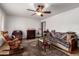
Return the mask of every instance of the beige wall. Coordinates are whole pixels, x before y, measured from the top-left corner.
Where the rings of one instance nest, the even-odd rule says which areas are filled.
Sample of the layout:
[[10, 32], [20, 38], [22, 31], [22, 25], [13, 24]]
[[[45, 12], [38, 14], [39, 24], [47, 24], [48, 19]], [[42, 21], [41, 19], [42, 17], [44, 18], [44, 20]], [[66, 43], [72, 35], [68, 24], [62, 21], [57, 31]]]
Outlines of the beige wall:
[[15, 30], [22, 30], [24, 35], [22, 36], [25, 38], [27, 34], [26, 30], [29, 29], [33, 29], [38, 30], [40, 28], [41, 20], [36, 19], [32, 19], [24, 17], [14, 16], [7, 16], [7, 18], [5, 22], [5, 28], [9, 33], [11, 35], [14, 29]]
[[4, 30], [4, 26], [5, 14], [0, 7], [0, 31], [3, 31]]
[[46, 28], [50, 30], [50, 31], [55, 29], [57, 31], [61, 32], [72, 31], [77, 32], [78, 35], [79, 33], [79, 7], [74, 9], [58, 14], [54, 16], [52, 16], [46, 19], [44, 19], [40, 22], [45, 21], [46, 21]]

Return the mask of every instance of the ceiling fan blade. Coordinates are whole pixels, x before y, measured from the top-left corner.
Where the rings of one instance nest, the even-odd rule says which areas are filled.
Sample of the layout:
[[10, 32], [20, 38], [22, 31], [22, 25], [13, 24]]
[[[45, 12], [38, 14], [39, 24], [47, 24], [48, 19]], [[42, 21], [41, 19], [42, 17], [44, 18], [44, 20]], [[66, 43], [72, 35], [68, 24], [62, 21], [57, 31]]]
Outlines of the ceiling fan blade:
[[36, 12], [35, 10], [27, 9], [25, 10]]
[[50, 11], [45, 11], [42, 13], [50, 14], [52, 12]]

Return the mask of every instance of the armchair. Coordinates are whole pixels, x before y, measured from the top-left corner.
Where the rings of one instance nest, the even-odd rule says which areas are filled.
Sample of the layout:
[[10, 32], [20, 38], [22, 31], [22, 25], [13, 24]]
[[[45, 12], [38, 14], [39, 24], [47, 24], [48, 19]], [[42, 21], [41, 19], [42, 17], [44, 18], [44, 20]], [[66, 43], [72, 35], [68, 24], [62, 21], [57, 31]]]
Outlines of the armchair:
[[6, 32], [2, 32], [3, 37], [6, 44], [7, 43], [9, 45], [10, 49], [9, 54], [19, 53], [18, 52], [20, 51], [21, 53], [22, 48], [21, 41], [17, 38], [13, 38], [15, 39], [10, 38], [7, 31]]
[[12, 33], [12, 38], [14, 39], [15, 38], [19, 38], [17, 39], [22, 40], [23, 32], [19, 30], [14, 30]]

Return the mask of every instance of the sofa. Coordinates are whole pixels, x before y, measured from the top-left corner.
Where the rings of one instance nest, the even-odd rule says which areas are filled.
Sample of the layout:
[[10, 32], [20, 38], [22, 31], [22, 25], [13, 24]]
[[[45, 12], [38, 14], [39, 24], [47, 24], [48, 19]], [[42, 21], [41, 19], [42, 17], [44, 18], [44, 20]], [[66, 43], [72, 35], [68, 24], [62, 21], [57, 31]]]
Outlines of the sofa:
[[50, 42], [54, 45], [69, 52], [75, 51], [77, 48], [77, 36], [75, 32], [63, 32], [65, 33], [61, 32], [52, 31], [49, 33], [47, 33], [47, 37]]

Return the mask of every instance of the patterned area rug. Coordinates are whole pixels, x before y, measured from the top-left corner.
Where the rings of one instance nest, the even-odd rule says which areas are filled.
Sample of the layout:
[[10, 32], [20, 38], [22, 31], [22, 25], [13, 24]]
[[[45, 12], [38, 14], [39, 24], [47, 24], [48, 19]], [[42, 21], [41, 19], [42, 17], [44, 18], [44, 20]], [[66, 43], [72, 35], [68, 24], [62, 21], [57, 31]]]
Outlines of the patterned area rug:
[[23, 53], [21, 54], [16, 54], [18, 57], [18, 55], [27, 56], [69, 56], [63, 52], [62, 52], [59, 50], [53, 47], [52, 46], [49, 50], [48, 48], [46, 52], [43, 50], [38, 48], [37, 45], [37, 40], [35, 39], [33, 40], [23, 40], [23, 44], [24, 48], [25, 48]]

